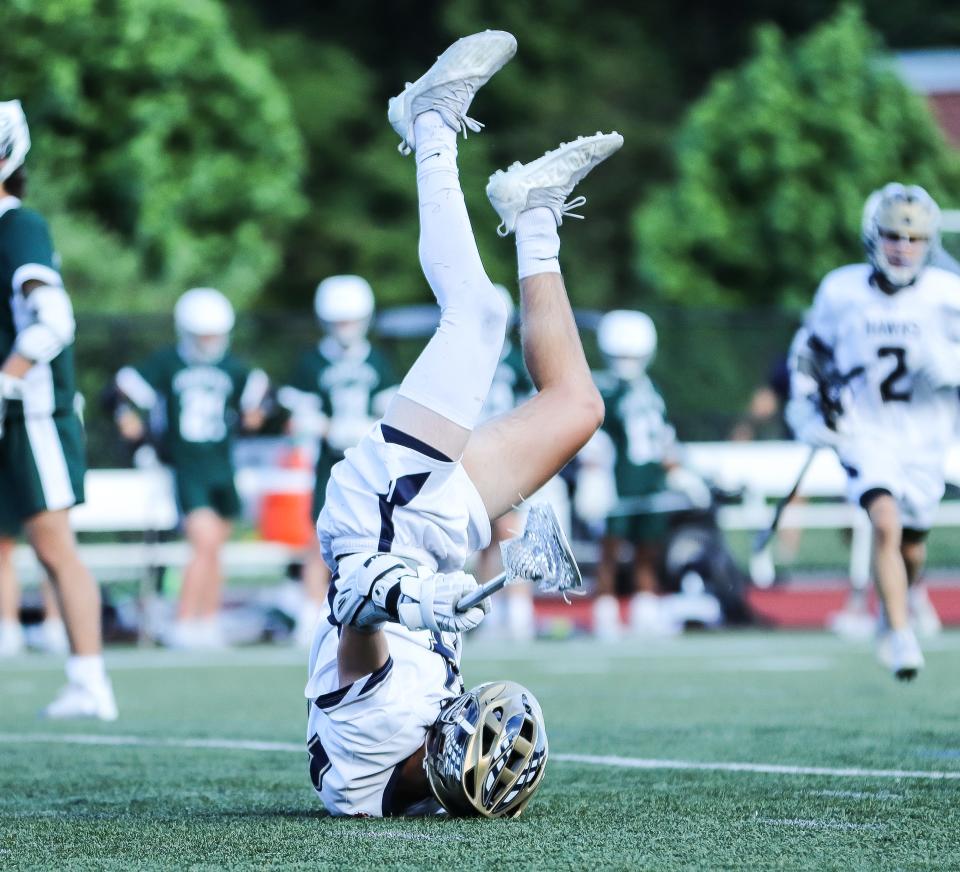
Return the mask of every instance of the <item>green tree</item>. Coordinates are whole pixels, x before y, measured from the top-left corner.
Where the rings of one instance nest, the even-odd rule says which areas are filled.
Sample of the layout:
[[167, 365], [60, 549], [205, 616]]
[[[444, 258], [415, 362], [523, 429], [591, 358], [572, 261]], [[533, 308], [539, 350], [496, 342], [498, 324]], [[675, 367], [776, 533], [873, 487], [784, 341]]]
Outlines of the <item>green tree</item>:
[[758, 30], [755, 55], [736, 71], [719, 76], [687, 116], [676, 145], [677, 182], [654, 192], [636, 215], [637, 273], [666, 299], [699, 304], [778, 304], [795, 309], [807, 304], [821, 276], [830, 269], [861, 257], [858, 239], [860, 210], [868, 192], [893, 179], [923, 185], [948, 207], [960, 181], [960, 157], [947, 146], [923, 100], [909, 92], [882, 57], [879, 42], [856, 7], [846, 7], [795, 45], [788, 45], [780, 31], [771, 25]]
[[49, 216], [64, 259], [64, 269], [79, 308], [123, 310], [168, 310], [177, 294], [195, 283], [220, 286], [241, 307], [247, 304], [277, 269], [288, 226], [304, 209], [299, 187], [303, 164], [302, 143], [285, 94], [262, 56], [241, 49], [220, 4], [213, 0], [9, 0], [0, 6], [0, 32], [10, 35], [4, 46], [4, 94], [22, 98], [35, 142], [28, 164], [32, 177], [29, 200]]

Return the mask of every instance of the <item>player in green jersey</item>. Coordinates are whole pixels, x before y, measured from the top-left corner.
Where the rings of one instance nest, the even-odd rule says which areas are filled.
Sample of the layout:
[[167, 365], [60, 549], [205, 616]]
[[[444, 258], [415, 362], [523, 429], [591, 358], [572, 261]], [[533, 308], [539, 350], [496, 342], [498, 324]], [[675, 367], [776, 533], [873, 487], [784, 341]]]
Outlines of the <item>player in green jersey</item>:
[[120, 405], [116, 418], [122, 437], [135, 442], [149, 435], [156, 441], [159, 455], [174, 471], [177, 498], [192, 555], [185, 569], [176, 620], [163, 641], [173, 647], [221, 647], [224, 642], [218, 619], [224, 586], [219, 555], [231, 532], [231, 520], [239, 514], [240, 502], [234, 483], [235, 472], [231, 455], [232, 433], [238, 424], [247, 430], [259, 430], [264, 420], [263, 406], [269, 387], [265, 372], [247, 366], [228, 351], [230, 333], [234, 324], [234, 310], [224, 295], [211, 288], [193, 288], [177, 301], [174, 313], [178, 344], [161, 349], [138, 365], [125, 367], [118, 372], [115, 385], [127, 402]]
[[92, 575], [80, 561], [67, 510], [82, 501], [85, 464], [82, 425], [74, 407], [75, 383], [73, 350], [75, 327], [71, 303], [63, 284], [47, 225], [40, 215], [22, 205], [26, 179], [23, 165], [31, 142], [20, 101], [0, 103], [0, 397], [0, 529], [15, 530], [21, 525], [56, 590], [70, 639], [71, 654], [66, 665], [68, 683], [43, 713], [50, 718], [89, 717], [113, 721], [118, 712], [102, 658], [99, 590]]
[[[292, 430], [296, 436], [315, 443], [317, 456], [311, 521], [315, 522], [322, 506], [331, 469], [344, 456], [344, 452], [358, 442], [385, 410], [395, 382], [392, 366], [386, 356], [367, 339], [375, 308], [373, 290], [365, 279], [351, 274], [327, 277], [317, 287], [314, 299], [314, 310], [324, 335], [320, 342], [302, 354], [287, 384], [279, 393], [280, 402], [292, 412]], [[307, 552], [303, 572], [305, 602], [295, 631], [298, 641], [308, 647], [317, 620], [326, 607], [326, 596], [330, 573], [322, 558], [318, 543], [315, 538]]]
[[[614, 500], [649, 496], [665, 489], [667, 470], [675, 465], [675, 434], [665, 417], [665, 403], [646, 372], [656, 351], [656, 332], [652, 320], [642, 312], [619, 310], [605, 314], [598, 327], [598, 343], [607, 363], [607, 369], [596, 376], [597, 385], [604, 399], [606, 412], [602, 434], [590, 445], [596, 458], [598, 444], [605, 440], [610, 447], [606, 463], [615, 484]], [[615, 638], [620, 632], [619, 605], [614, 595], [618, 557], [624, 540], [633, 547], [631, 579], [633, 595], [630, 605], [630, 623], [636, 633], [655, 633], [666, 630], [659, 611], [657, 567], [660, 547], [667, 531], [667, 517], [661, 513], [617, 514], [615, 503], [606, 521], [597, 573], [597, 596], [594, 606], [594, 625], [598, 637]]]

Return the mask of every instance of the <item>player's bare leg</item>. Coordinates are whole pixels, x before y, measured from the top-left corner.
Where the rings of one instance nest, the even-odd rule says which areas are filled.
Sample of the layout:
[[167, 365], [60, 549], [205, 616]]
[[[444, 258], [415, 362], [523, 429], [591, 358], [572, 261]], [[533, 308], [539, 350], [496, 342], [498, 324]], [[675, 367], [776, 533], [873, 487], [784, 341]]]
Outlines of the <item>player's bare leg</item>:
[[878, 656], [898, 679], [912, 680], [924, 663], [923, 656], [909, 623], [908, 602], [908, 570], [901, 550], [903, 534], [898, 505], [890, 494], [879, 494], [870, 501], [867, 507], [873, 530], [873, 567], [875, 580], [889, 629], [878, 641]]
[[80, 560], [66, 510], [40, 513], [25, 521], [25, 532], [56, 592], [70, 641], [73, 654], [81, 656], [99, 655], [101, 651], [101, 602], [99, 589], [92, 575]]
[[1, 537], [0, 542], [0, 656], [11, 656], [22, 651], [24, 644], [24, 633], [19, 619], [20, 601], [20, 589], [13, 562], [13, 554], [16, 542], [13, 538]]
[[26, 521], [24, 527], [28, 539], [55, 590], [69, 639], [71, 653], [66, 665], [68, 683], [53, 702], [44, 709], [43, 714], [50, 718], [92, 717], [107, 721], [116, 720], [117, 710], [112, 689], [104, 668], [102, 651], [100, 591], [92, 575], [80, 559], [66, 509], [39, 513]]
[[869, 504], [868, 512], [873, 530], [873, 567], [878, 593], [883, 603], [891, 630], [899, 630], [908, 628], [907, 592], [908, 582], [907, 571], [901, 549], [902, 527], [896, 502], [891, 495], [879, 495]]
[[199, 508], [190, 512], [185, 519], [184, 528], [191, 550], [191, 557], [184, 570], [182, 587], [177, 610], [178, 621], [204, 620], [217, 614], [222, 594], [222, 574], [220, 553], [230, 534], [231, 525], [211, 508]]
[[584, 445], [603, 420], [604, 405], [591, 376], [560, 270], [558, 225], [571, 206], [563, 201], [590, 170], [619, 148], [623, 139], [617, 134], [599, 134], [563, 146], [526, 165], [516, 165], [492, 176], [486, 192], [503, 220], [503, 229], [516, 235], [521, 294], [521, 332], [524, 360], [538, 393], [506, 415], [483, 424], [472, 436], [464, 456], [464, 464], [483, 499], [489, 516], [494, 519], [541, 487]]
[[623, 541], [616, 537], [605, 535], [600, 540], [600, 555], [595, 574], [596, 593], [593, 605], [593, 632], [602, 641], [617, 641], [621, 634], [620, 604], [616, 594], [616, 578]]

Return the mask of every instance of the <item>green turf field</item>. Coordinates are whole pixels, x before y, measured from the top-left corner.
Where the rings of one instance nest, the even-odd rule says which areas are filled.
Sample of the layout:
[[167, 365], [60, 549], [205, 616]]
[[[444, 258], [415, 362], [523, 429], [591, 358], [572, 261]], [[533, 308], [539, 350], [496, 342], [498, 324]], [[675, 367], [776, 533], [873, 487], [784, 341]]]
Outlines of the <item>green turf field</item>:
[[[468, 646], [464, 661], [467, 683], [508, 676], [529, 685], [543, 703], [552, 754], [543, 789], [517, 821], [335, 820], [324, 816], [308, 785], [303, 742], [302, 656], [290, 650], [261, 648], [208, 656], [128, 650], [109, 655], [122, 714], [116, 725], [40, 725], [33, 715], [61, 682], [57, 663], [37, 656], [0, 664], [0, 868], [113, 869], [151, 868], [456, 869], [944, 869], [960, 867], [960, 681], [960, 634], [928, 642], [928, 667], [913, 685], [898, 685], [874, 663], [869, 649], [819, 634], [694, 635], [657, 644], [605, 647], [583, 640], [513, 647], [481, 641]], [[743, 770], [709, 764], [759, 764]]]

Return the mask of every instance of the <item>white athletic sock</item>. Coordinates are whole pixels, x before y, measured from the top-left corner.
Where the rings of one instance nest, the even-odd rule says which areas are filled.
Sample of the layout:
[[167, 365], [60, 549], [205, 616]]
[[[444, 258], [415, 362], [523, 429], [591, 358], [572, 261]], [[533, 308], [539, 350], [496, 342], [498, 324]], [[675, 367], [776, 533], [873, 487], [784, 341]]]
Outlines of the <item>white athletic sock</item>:
[[518, 263], [518, 275], [520, 279], [540, 273], [560, 273], [559, 256], [560, 243], [557, 224], [552, 211], [545, 207], [537, 207], [520, 213], [517, 220], [515, 234]]
[[71, 655], [66, 662], [65, 669], [68, 681], [72, 684], [76, 684], [89, 689], [97, 690], [109, 686], [102, 655]]
[[478, 419], [500, 359], [506, 327], [506, 309], [484, 270], [476, 245], [460, 186], [456, 160], [456, 132], [444, 123], [439, 113], [430, 110], [415, 119], [417, 179], [420, 214], [419, 255], [424, 274], [441, 308], [440, 325], [401, 383], [397, 393], [433, 411], [464, 429], [472, 430]]

